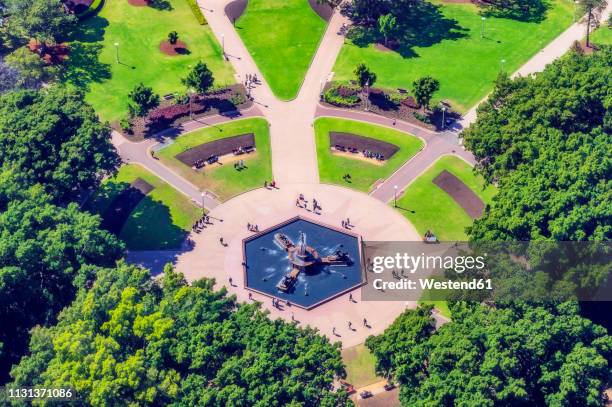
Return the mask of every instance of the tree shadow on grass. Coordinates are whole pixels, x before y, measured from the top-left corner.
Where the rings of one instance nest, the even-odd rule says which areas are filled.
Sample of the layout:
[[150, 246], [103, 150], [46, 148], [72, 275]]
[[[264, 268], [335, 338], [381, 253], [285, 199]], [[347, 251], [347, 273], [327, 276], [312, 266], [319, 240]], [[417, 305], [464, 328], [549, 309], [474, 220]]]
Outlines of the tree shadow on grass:
[[78, 29], [70, 40], [87, 43], [93, 43], [100, 42], [104, 39], [104, 35], [109, 24], [108, 20], [97, 15], [79, 23]]
[[149, 7], [153, 8], [158, 10], [169, 11], [173, 10], [173, 7], [169, 0], [150, 0], [148, 4]]
[[131, 213], [129, 218], [121, 231], [121, 236], [126, 242], [128, 249], [135, 250], [175, 250], [180, 249], [188, 234], [185, 230], [175, 225], [169, 209], [164, 203], [149, 196], [145, 196]]
[[[405, 58], [418, 57], [413, 47], [429, 47], [439, 43], [444, 40], [456, 40], [466, 36], [468, 30], [460, 26], [455, 19], [445, 17], [441, 10], [442, 6], [423, 2], [416, 6], [417, 10], [412, 11], [401, 18], [398, 22], [397, 32], [392, 39], [397, 45], [395, 51]], [[356, 26], [350, 30], [348, 37], [354, 44], [360, 47], [366, 47], [371, 44], [385, 41], [376, 26]]]
[[526, 22], [542, 22], [546, 17], [547, 12], [551, 5], [549, 0], [525, 0], [510, 2], [503, 0], [494, 0], [486, 3], [479, 3], [483, 10], [482, 14], [488, 17], [506, 18]]
[[62, 72], [62, 80], [70, 83], [84, 90], [89, 90], [89, 85], [93, 82], [99, 83], [111, 78], [111, 71], [110, 64], [99, 62], [99, 56], [103, 48], [102, 43], [89, 43], [73, 42], [70, 46], [70, 56]]

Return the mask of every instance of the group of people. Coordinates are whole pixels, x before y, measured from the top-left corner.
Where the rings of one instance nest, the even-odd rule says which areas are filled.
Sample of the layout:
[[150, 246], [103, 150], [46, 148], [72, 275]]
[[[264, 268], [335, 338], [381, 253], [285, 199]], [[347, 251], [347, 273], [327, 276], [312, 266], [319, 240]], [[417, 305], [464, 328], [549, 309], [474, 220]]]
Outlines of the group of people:
[[[357, 330], [353, 328], [353, 325], [351, 321], [348, 321], [348, 329], [352, 331], [353, 331]], [[337, 331], [335, 326], [333, 327], [332, 328], [332, 334], [335, 336], [340, 336]], [[368, 322], [366, 318], [364, 318], [363, 321], [363, 326], [369, 328]]]
[[206, 164], [211, 164], [215, 163], [219, 161], [219, 156], [217, 155], [212, 155], [205, 159], [200, 159], [195, 161], [192, 167], [194, 169], [199, 169], [203, 168]]
[[195, 222], [192, 226], [192, 231], [199, 233], [205, 226], [205, 225], [210, 223], [209, 220], [209, 216], [207, 215], [203, 215], [202, 217]]
[[[374, 159], [381, 161], [385, 160], [384, 154], [366, 149], [361, 151], [364, 157]], [[359, 153], [359, 150], [357, 148], [348, 146], [348, 147], [341, 145], [336, 144], [334, 147], [337, 151], [345, 152], [349, 152], [355, 154]], [[350, 174], [349, 177], [350, 179]]]
[[259, 232], [259, 228], [258, 225], [249, 223], [247, 223], [247, 229], [252, 232]]
[[[308, 200], [306, 200], [304, 196], [301, 192], [296, 200], [296, 206], [300, 208], [307, 209], [308, 209]], [[319, 204], [317, 200], [313, 197], [312, 204], [312, 211], [317, 214], [317, 210], [321, 210], [322, 208]]]

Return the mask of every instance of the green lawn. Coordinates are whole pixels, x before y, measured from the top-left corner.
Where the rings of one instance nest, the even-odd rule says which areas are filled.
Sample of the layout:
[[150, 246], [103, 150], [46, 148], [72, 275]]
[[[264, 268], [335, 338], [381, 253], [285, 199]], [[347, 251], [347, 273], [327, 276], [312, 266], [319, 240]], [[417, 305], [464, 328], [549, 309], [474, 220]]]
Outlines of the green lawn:
[[[87, 90], [87, 101], [92, 104], [102, 119], [112, 121], [123, 117], [127, 112], [127, 95], [140, 81], [161, 95], [178, 91], [185, 92], [180, 80], [188, 73], [190, 66], [201, 60], [208, 64], [214, 74], [217, 84], [231, 84], [235, 82], [231, 66], [223, 61], [221, 48], [208, 26], [199, 26], [185, 0], [167, 0], [171, 10], [161, 10], [150, 7], [133, 7], [125, 0], [107, 0], [99, 14], [80, 22], [80, 28], [71, 46], [71, 53], [64, 80]], [[169, 31], [177, 31], [181, 40], [187, 44], [190, 55], [168, 56], [159, 51], [159, 43], [166, 39]], [[115, 43], [119, 43], [119, 58], [120, 64], [116, 63]]]
[[[314, 123], [317, 148], [318, 163], [320, 180], [324, 183], [336, 184], [367, 192], [377, 180], [386, 178], [423, 147], [423, 142], [419, 138], [411, 136], [396, 130], [361, 122], [332, 118], [320, 118]], [[400, 148], [384, 165], [378, 165], [360, 160], [331, 154], [329, 135], [330, 131], [346, 132], [377, 139], [394, 144]], [[348, 172], [351, 176], [350, 182], [345, 181], [343, 177]]]
[[307, 0], [250, 0], [245, 12], [236, 23], [236, 27], [241, 37], [275, 95], [284, 100], [292, 99], [296, 96], [326, 27], [326, 22], [319, 17], [312, 9]]
[[378, 377], [375, 372], [375, 358], [364, 344], [355, 346], [342, 350], [342, 357], [346, 367], [347, 376], [346, 380], [356, 388], [359, 388], [376, 382], [382, 380], [382, 378]]
[[155, 187], [135, 208], [121, 230], [119, 237], [126, 242], [128, 249], [133, 250], [146, 250], [179, 249], [187, 233], [195, 221], [202, 213], [201, 209], [193, 205], [188, 198], [154, 175], [139, 165], [130, 164], [121, 167], [115, 176], [104, 181], [103, 185], [87, 204], [87, 208], [93, 212], [102, 214], [119, 194], [124, 189], [137, 178], [141, 178]]
[[511, 72], [515, 71], [544, 46], [572, 24], [574, 7], [573, 2], [565, 0], [551, 0], [552, 7], [548, 11], [546, 19], [542, 23], [524, 22], [507, 19], [487, 18], [485, 25], [485, 38], [480, 37], [482, 21], [476, 6], [472, 4], [443, 4], [442, 9], [445, 19], [455, 19], [459, 28], [452, 31], [466, 36], [456, 39], [445, 39], [430, 46], [422, 47], [413, 47], [414, 54], [403, 57], [398, 52], [385, 52], [377, 50], [373, 45], [361, 48], [348, 41], [343, 47], [334, 67], [335, 79], [341, 80], [353, 79], [353, 71], [356, 65], [363, 62], [378, 75], [377, 87], [412, 89], [412, 82], [418, 77], [430, 75], [439, 80], [441, 84], [440, 90], [436, 95], [436, 99], [446, 99], [450, 101], [454, 109], [464, 112], [481, 100], [492, 88], [492, 82], [502, 67], [501, 59], [505, 59], [504, 70]]
[[593, 32], [590, 39], [592, 43], [599, 45], [612, 45], [612, 28], [605, 23], [603, 23], [600, 27]]
[[439, 159], [410, 185], [398, 200], [399, 210], [415, 227], [420, 235], [424, 235], [427, 230], [431, 230], [437, 236], [440, 241], [464, 241], [468, 238], [464, 229], [472, 224], [472, 220], [464, 210], [445, 192], [431, 181], [444, 170], [449, 171], [460, 179], [486, 203], [490, 203], [497, 189], [490, 185], [483, 190], [485, 183], [483, 177], [474, 175], [471, 166], [456, 156], [444, 156]]
[[[157, 156], [165, 163], [201, 189], [208, 189], [218, 196], [220, 200], [224, 201], [240, 193], [263, 186], [264, 181], [271, 181], [272, 175], [269, 130], [267, 121], [260, 118], [238, 120], [217, 126], [201, 129], [178, 137], [174, 143], [157, 152]], [[255, 133], [256, 152], [247, 155], [241, 156], [247, 168], [241, 171], [237, 171], [232, 164], [208, 166], [198, 173], [174, 157], [186, 150], [214, 140], [240, 135], [246, 133]]]

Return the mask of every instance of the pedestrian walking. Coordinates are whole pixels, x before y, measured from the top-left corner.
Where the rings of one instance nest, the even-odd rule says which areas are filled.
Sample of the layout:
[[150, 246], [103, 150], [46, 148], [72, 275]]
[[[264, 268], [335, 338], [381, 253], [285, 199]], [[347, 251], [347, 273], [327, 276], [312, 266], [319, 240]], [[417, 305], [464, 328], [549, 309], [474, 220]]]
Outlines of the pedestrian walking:
[[251, 300], [253, 299], [252, 295], [253, 294], [249, 292], [248, 295], [248, 299]]
[[348, 327], [351, 331], [352, 329], [352, 322], [350, 321], [348, 321]]
[[229, 277], [229, 283], [232, 287], [233, 285], [233, 281], [232, 277]]
[[353, 297], [351, 292], [349, 295], [349, 299], [352, 303], [353, 301]]
[[367, 320], [365, 317], [363, 320], [363, 325], [365, 326], [369, 325], [367, 324]]

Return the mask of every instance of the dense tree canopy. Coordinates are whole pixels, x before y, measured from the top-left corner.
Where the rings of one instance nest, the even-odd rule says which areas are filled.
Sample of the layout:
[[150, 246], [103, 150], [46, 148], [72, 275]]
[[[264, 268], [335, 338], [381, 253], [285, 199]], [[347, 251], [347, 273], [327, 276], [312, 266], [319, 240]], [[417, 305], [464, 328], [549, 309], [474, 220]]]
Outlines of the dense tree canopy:
[[72, 300], [74, 294], [73, 279], [81, 267], [86, 264], [111, 265], [122, 255], [123, 245], [112, 235], [99, 229], [99, 218], [80, 211], [76, 204], [71, 204], [66, 207], [59, 207], [51, 203], [40, 187], [25, 190], [6, 172], [0, 176], [1, 184], [0, 193], [0, 343], [4, 343], [4, 352], [0, 357], [0, 384], [5, 379], [12, 363], [16, 363], [26, 350], [29, 336], [27, 331], [37, 324], [53, 323], [57, 313]]
[[128, 95], [130, 101], [128, 105], [128, 110], [131, 117], [142, 117], [147, 115], [150, 110], [158, 106], [160, 101], [159, 95], [155, 94], [152, 88], [146, 86], [142, 83], [139, 83]]
[[612, 108], [612, 70], [612, 48], [606, 47], [592, 55], [570, 54], [551, 64], [541, 73], [534, 77], [510, 79], [501, 75], [492, 94], [479, 108], [477, 121], [464, 132], [465, 144], [477, 156], [479, 170], [488, 180], [499, 184], [499, 192], [492, 207], [471, 229], [471, 237], [480, 240], [508, 240], [551, 239], [560, 241], [569, 240], [609, 240], [612, 236]]
[[429, 327], [433, 320], [422, 310], [407, 310], [379, 337], [368, 339], [367, 344], [377, 358], [377, 368], [382, 373], [388, 373], [400, 383], [400, 400], [404, 406], [546, 406], [601, 406], [604, 387], [609, 379], [612, 356], [612, 339], [603, 328], [579, 316], [577, 303], [565, 303], [549, 308], [531, 306], [496, 309], [476, 304], [471, 306], [460, 303], [453, 308], [453, 321], [432, 332]]
[[35, 330], [31, 342], [31, 356], [25, 357], [12, 373], [17, 385], [73, 386], [89, 405], [163, 405], [186, 406], [202, 405], [221, 406], [341, 406], [346, 404], [346, 394], [330, 391], [333, 378], [344, 373], [338, 344], [333, 345], [311, 328], [302, 329], [279, 320], [273, 321], [254, 304], [239, 304], [223, 290], [214, 292], [212, 280], [199, 280], [189, 287], [182, 276], [168, 267], [160, 280], [152, 280], [148, 271], [120, 264], [116, 269], [91, 269], [79, 276], [80, 291], [74, 303], [63, 311], [56, 326]]
[[28, 1], [16, 0], [7, 0], [8, 12], [10, 16], [8, 23], [11, 31], [25, 40], [33, 38], [44, 44], [52, 44], [64, 40], [75, 26], [77, 20], [74, 15], [66, 13], [60, 0], [32, 0]]
[[21, 81], [19, 71], [6, 64], [0, 56], [0, 95], [7, 92], [17, 89]]
[[194, 90], [199, 93], [205, 93], [212, 87], [214, 83], [214, 79], [212, 71], [208, 67], [205, 63], [199, 61], [184, 79], [182, 79], [183, 84], [189, 88]]
[[58, 202], [73, 200], [80, 192], [97, 184], [102, 177], [115, 169], [120, 161], [110, 141], [110, 128], [100, 123], [92, 108], [85, 103], [80, 92], [59, 87], [52, 87], [40, 92], [28, 90], [8, 93], [0, 97], [0, 168], [10, 168], [18, 176], [23, 188], [40, 183], [50, 195]]

